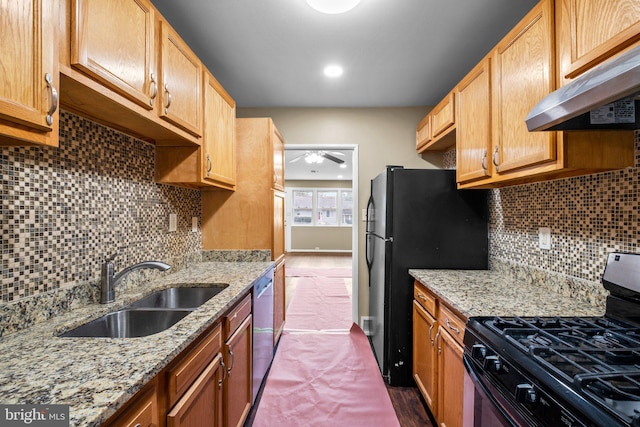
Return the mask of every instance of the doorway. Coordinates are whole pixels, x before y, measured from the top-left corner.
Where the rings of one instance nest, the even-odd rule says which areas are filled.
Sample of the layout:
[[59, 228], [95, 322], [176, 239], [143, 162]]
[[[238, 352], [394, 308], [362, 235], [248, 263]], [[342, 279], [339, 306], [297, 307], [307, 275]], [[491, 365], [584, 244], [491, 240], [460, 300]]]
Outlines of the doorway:
[[357, 324], [358, 317], [358, 237], [358, 148], [356, 144], [336, 145], [323, 145], [285, 144], [285, 247], [287, 252], [298, 253], [351, 253], [352, 279], [352, 317]]

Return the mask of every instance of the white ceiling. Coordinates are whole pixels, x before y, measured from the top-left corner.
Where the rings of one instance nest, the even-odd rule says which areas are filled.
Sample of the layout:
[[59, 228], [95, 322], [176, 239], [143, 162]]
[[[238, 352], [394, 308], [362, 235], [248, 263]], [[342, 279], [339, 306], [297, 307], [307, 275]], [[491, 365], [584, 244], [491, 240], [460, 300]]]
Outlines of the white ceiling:
[[[324, 15], [310, 8], [304, 0], [151, 0], [237, 102], [238, 107], [381, 107], [434, 105], [536, 4], [538, 0], [364, 0], [353, 10], [341, 15]], [[329, 63], [340, 63], [344, 68], [344, 76], [330, 81], [322, 75], [322, 68]]]
[[348, 180], [352, 180], [353, 167], [352, 166], [352, 150], [344, 150], [324, 149], [318, 151], [324, 151], [344, 161], [345, 168], [341, 168], [339, 164], [326, 158], [321, 164], [309, 164], [305, 161], [303, 156], [307, 153], [319, 150], [305, 150], [291, 149], [287, 148], [285, 151], [285, 180], [329, 180], [333, 181]]

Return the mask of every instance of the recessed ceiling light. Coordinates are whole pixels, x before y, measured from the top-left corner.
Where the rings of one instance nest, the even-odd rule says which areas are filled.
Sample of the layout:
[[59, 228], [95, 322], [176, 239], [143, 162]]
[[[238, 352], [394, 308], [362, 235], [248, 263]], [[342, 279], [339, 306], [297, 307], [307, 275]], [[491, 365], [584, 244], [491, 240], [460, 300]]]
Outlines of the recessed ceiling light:
[[338, 180], [339, 179], [342, 179], [343, 177], [343, 175], [337, 175]]
[[343, 169], [346, 169], [347, 167], [347, 165], [343, 163], [344, 164], [340, 164], [339, 167]]
[[341, 66], [337, 65], [329, 65], [324, 68], [324, 72], [325, 76], [332, 78], [340, 77], [343, 73], [343, 69]]
[[347, 12], [355, 7], [359, 4], [360, 0], [306, 0], [309, 6], [318, 11], [322, 13], [329, 14], [338, 14]]

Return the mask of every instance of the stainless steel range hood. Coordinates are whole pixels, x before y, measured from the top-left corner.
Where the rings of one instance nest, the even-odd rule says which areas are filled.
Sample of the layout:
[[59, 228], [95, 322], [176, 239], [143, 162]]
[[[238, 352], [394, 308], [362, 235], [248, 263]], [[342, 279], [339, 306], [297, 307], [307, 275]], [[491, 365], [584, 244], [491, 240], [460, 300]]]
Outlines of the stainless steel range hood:
[[575, 79], [570, 83], [546, 96], [530, 112], [525, 120], [529, 131], [555, 130], [577, 130], [640, 129], [640, 123], [640, 45], [608, 61], [603, 63]]

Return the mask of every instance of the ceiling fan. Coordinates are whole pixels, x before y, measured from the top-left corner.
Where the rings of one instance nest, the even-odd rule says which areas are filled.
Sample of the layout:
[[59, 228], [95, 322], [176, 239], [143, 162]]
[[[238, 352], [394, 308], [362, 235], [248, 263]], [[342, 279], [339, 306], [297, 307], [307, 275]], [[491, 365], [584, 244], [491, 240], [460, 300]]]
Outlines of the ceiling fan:
[[335, 156], [344, 156], [344, 153], [334, 151], [330, 152], [319, 150], [321, 151], [311, 151], [307, 150], [305, 153], [290, 160], [289, 163], [293, 163], [298, 161], [304, 158], [307, 163], [311, 164], [315, 163], [318, 164], [323, 162], [325, 158], [334, 162], [341, 165], [345, 161]]

